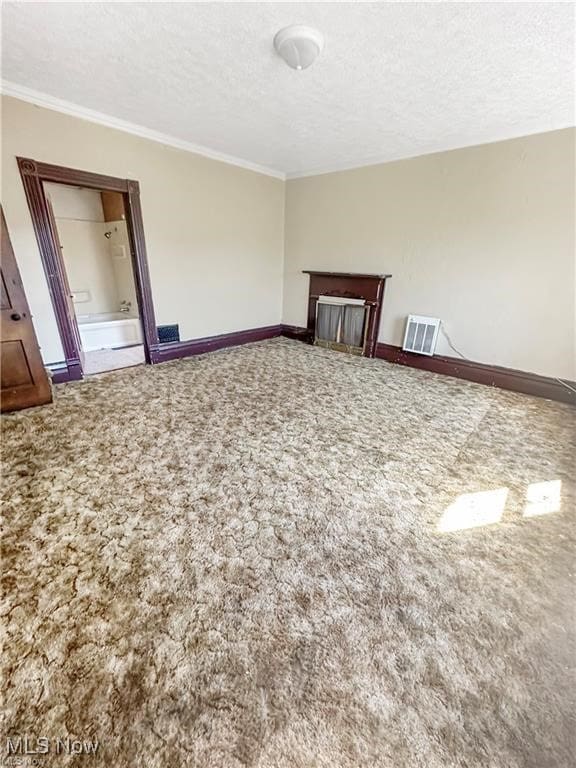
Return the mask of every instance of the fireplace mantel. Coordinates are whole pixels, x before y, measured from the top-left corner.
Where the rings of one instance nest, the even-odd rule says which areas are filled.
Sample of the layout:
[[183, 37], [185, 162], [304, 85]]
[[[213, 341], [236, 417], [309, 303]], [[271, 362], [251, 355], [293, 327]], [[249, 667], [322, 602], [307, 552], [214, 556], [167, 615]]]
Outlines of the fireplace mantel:
[[313, 270], [303, 270], [303, 273], [311, 275], [350, 279], [366, 279], [384, 280], [391, 277], [391, 274], [354, 273], [342, 272], [321, 271]]
[[303, 273], [310, 275], [308, 314], [307, 326], [311, 342], [315, 339], [317, 302], [320, 296], [328, 296], [363, 300], [369, 308], [368, 325], [365, 344], [363, 350], [364, 356], [373, 357], [375, 353], [386, 280], [392, 276], [388, 274], [377, 274], [334, 272], [311, 270], [304, 270]]

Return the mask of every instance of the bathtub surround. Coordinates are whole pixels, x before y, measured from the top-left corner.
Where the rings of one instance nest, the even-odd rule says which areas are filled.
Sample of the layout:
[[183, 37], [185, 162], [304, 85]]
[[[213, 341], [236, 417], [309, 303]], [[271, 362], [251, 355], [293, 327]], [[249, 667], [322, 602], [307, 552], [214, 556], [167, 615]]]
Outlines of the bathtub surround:
[[117, 290], [119, 305], [123, 303], [130, 305], [133, 314], [138, 312], [138, 303], [130, 253], [130, 245], [127, 224], [125, 220], [112, 220], [106, 222], [106, 229], [109, 234], [108, 244]]
[[108, 242], [104, 234], [106, 230], [104, 223], [65, 220], [55, 217], [64, 260], [77, 315], [87, 315], [117, 311], [120, 303]]
[[574, 747], [573, 624], [574, 409], [372, 359], [349, 356], [279, 339], [155, 367], [140, 366], [56, 388], [54, 406], [8, 416], [3, 431], [5, 509], [2, 560], [6, 583], [19, 585], [6, 596], [5, 732], [92, 735], [102, 741], [98, 756], [76, 763], [97, 768], [258, 768], [308, 766], [348, 768], [445, 768], [449, 766], [535, 768], [570, 766]]
[[[134, 289], [128, 291], [125, 279], [119, 284], [113, 259], [111, 237], [114, 225], [105, 223], [100, 191], [47, 183], [45, 189], [52, 205], [68, 279], [72, 293], [77, 316], [118, 312], [122, 300], [135, 295]], [[131, 268], [130, 275], [133, 283]]]

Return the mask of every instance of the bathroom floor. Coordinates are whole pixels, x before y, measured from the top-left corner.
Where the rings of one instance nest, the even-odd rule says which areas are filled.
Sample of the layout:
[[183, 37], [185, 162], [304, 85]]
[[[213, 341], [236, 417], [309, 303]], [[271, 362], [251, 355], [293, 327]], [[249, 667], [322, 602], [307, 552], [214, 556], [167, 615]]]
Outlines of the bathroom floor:
[[138, 365], [145, 363], [144, 349], [143, 345], [135, 345], [135, 346], [113, 349], [103, 349], [85, 353], [84, 374], [89, 375]]

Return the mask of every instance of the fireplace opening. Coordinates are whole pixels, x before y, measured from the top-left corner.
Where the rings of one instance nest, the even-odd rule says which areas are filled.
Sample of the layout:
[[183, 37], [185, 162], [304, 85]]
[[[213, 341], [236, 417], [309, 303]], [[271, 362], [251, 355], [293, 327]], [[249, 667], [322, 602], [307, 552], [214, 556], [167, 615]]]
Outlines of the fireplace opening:
[[330, 349], [359, 355], [363, 355], [368, 325], [369, 308], [363, 300], [345, 299], [340, 299], [333, 297], [324, 297], [320, 296], [316, 304], [315, 344]]
[[390, 274], [345, 273], [304, 270], [310, 277], [308, 301], [307, 326], [305, 340], [311, 343], [340, 351], [371, 357], [375, 355], [384, 291], [384, 285]]

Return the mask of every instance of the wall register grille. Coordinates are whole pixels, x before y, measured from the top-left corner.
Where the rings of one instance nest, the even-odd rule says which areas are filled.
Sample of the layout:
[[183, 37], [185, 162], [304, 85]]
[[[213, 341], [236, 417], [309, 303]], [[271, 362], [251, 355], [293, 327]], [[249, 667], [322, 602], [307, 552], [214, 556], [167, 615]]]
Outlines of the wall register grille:
[[403, 350], [419, 354], [431, 356], [435, 353], [436, 343], [441, 321], [437, 318], [414, 315], [409, 315], [407, 319], [406, 327], [403, 345]]

